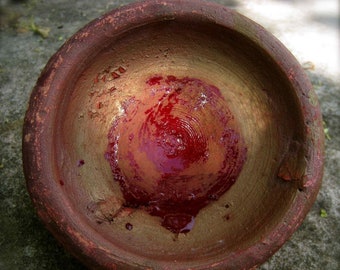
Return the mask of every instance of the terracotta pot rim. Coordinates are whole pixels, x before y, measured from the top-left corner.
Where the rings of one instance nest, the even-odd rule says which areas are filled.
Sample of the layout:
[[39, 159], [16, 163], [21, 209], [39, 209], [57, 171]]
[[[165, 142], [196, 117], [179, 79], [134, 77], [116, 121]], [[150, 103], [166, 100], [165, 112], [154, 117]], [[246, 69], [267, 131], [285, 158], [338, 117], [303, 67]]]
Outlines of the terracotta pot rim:
[[[43, 71], [33, 91], [24, 123], [23, 138], [23, 152], [24, 170], [28, 189], [39, 216], [51, 232], [75, 255], [88, 265], [93, 267], [114, 268], [114, 264], [118, 267], [124, 268], [127, 262], [123, 262], [119, 256], [113, 257], [103, 237], [95, 233], [74, 211], [65, 195], [57, 192], [60, 188], [54, 179], [55, 165], [52, 161], [50, 152], [53, 135], [53, 126], [65, 80], [69, 80], [82, 69], [91, 58], [86, 58], [86, 55], [92, 55], [111, 38], [119, 35], [124, 32], [146, 24], [167, 20], [193, 20], [218, 25], [238, 32], [267, 52], [280, 66], [283, 73], [290, 81], [295, 91], [301, 107], [306, 130], [309, 159], [307, 166], [307, 172], [304, 182], [291, 207], [280, 224], [279, 224], [257, 244], [239, 252], [230, 254], [222, 261], [200, 266], [196, 269], [248, 268], [260, 265], [284, 244], [302, 222], [316, 198], [322, 179], [324, 155], [324, 141], [320, 109], [309, 81], [304, 72], [297, 61], [280, 42], [263, 28], [257, 24], [234, 11], [214, 3], [194, 0], [151, 0], [131, 4], [112, 11], [93, 21], [75, 34], [71, 39], [66, 42], [50, 60]], [[144, 267], [132, 263], [129, 267]], [[78, 63], [78, 58], [84, 59], [83, 63]], [[140, 263], [144, 258], [139, 258]], [[104, 243], [101, 247], [98, 243]]]

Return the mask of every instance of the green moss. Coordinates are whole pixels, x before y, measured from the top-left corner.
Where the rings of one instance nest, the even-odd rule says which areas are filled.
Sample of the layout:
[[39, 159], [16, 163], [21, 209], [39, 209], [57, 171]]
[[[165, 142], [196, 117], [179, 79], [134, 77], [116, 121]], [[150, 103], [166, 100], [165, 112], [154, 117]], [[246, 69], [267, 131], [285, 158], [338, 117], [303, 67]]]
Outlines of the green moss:
[[49, 34], [50, 30], [50, 28], [46, 27], [38, 26], [32, 19], [29, 27], [29, 28], [33, 33], [38, 35], [42, 37], [43, 38], [47, 38]]
[[327, 125], [325, 121], [323, 121], [324, 133], [327, 140], [331, 140], [331, 138], [329, 134], [329, 127], [328, 129]]
[[322, 218], [326, 218], [328, 215], [325, 209], [321, 209], [320, 211], [320, 215]]

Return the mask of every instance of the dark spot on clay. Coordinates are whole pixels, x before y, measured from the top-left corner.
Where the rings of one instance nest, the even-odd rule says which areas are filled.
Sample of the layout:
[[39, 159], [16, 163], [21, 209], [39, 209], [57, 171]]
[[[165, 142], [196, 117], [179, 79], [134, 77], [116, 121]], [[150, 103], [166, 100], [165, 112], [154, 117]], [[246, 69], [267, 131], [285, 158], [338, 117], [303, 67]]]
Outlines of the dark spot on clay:
[[63, 180], [60, 180], [59, 182], [61, 186], [65, 186], [63, 185], [65, 184]]
[[209, 194], [208, 197], [208, 199], [214, 201], [218, 200], [219, 196], [218, 198], [218, 195], [214, 194]]
[[80, 167], [84, 165], [85, 163], [86, 162], [82, 159], [78, 160], [77, 166]]
[[130, 223], [126, 223], [125, 226], [126, 229], [130, 231], [133, 229], [133, 225]]

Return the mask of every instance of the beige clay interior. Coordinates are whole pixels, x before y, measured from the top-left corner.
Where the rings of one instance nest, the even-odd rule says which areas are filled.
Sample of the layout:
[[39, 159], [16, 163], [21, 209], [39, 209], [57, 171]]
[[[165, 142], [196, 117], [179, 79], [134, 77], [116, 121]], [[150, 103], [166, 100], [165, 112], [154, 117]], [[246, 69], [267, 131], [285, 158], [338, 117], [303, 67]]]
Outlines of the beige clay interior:
[[[63, 189], [73, 205], [74, 210], [79, 212], [93, 230], [104, 237], [114, 253], [119, 249], [124, 250], [123, 255], [130, 254], [150, 260], [186, 262], [215, 261], [223, 258], [231, 252], [246, 248], [259, 240], [279, 222], [293, 201], [298, 190], [294, 182], [284, 181], [277, 176], [282, 158], [287, 151], [291, 138], [302, 140], [302, 132], [296, 129], [299, 122], [299, 113], [292, 90], [270, 58], [255, 47], [252, 43], [230, 31], [219, 29], [212, 30], [209, 26], [191, 25], [186, 23], [164, 22], [139, 28], [123, 35], [117, 40], [113, 39], [111, 46], [92, 58], [93, 62], [83, 73], [70, 93], [65, 96], [64, 112], [60, 117], [60, 128], [58, 134], [57, 159], [61, 167], [65, 185]], [[131, 211], [127, 210], [119, 211], [123, 201], [119, 186], [113, 179], [109, 164], [104, 157], [107, 145], [107, 134], [115, 117], [123, 113], [121, 103], [138, 93], [148, 77], [159, 74], [198, 78], [219, 88], [228, 104], [230, 109], [239, 122], [242, 134], [248, 150], [246, 163], [236, 183], [217, 201], [212, 203], [200, 211], [196, 218], [193, 230], [186, 234], [175, 235], [160, 225], [160, 218], [151, 216], [140, 210]], [[128, 231], [125, 227], [126, 222], [132, 224], [134, 229]], [[77, 167], [78, 160], [84, 160], [84, 166]], [[117, 72], [120, 78], [113, 78], [112, 72]]]

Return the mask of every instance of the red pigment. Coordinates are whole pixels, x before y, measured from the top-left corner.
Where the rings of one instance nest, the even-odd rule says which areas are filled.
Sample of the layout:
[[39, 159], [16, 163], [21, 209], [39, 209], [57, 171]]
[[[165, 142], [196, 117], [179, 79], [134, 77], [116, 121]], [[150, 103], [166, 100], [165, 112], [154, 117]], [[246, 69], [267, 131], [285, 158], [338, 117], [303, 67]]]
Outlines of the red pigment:
[[83, 166], [85, 163], [86, 162], [82, 159], [80, 160], [78, 160], [77, 165], [79, 167]]
[[108, 135], [109, 142], [105, 157], [109, 161], [115, 180], [119, 182], [125, 201], [125, 205], [129, 207], [143, 209], [153, 216], [160, 217], [165, 228], [175, 233], [187, 233], [194, 227], [196, 214], [211, 202], [219, 199], [235, 182], [241, 170], [246, 159], [246, 148], [235, 120], [218, 88], [195, 78], [177, 78], [173, 76], [162, 76], [158, 75], [147, 79], [142, 91], [139, 95], [123, 102], [122, 106], [125, 113], [115, 119]]
[[126, 69], [120, 66], [118, 69], [119, 72], [121, 73], [125, 73], [126, 71]]

